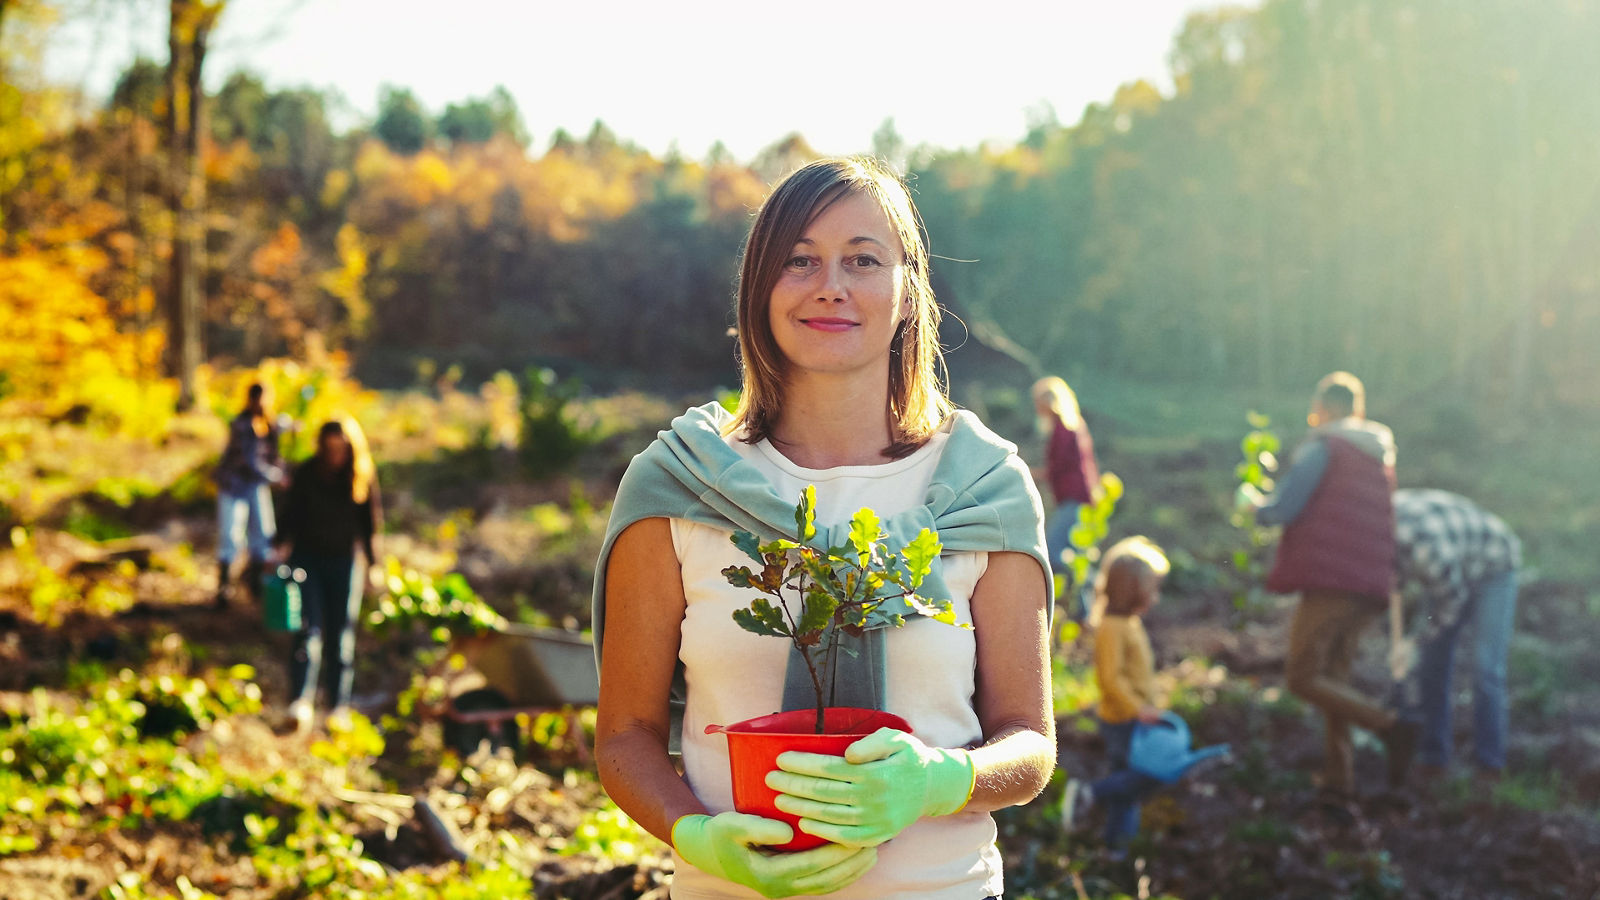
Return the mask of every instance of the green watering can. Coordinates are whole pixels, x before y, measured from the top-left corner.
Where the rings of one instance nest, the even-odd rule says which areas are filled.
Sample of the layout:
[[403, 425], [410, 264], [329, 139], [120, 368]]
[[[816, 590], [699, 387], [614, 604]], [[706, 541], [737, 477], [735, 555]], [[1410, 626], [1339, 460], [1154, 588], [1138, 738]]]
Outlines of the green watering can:
[[301, 585], [307, 576], [303, 569], [280, 565], [276, 569], [263, 575], [262, 590], [264, 624], [269, 630], [291, 632], [300, 630], [302, 626], [302, 606]]

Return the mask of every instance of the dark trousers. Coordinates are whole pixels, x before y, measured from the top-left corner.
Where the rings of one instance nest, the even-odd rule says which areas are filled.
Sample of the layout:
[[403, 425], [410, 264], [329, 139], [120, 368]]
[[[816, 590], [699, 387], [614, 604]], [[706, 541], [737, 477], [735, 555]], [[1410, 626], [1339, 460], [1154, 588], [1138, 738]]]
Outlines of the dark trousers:
[[1323, 787], [1342, 794], [1354, 793], [1352, 723], [1381, 736], [1394, 722], [1394, 715], [1376, 700], [1361, 693], [1350, 682], [1350, 674], [1363, 631], [1383, 616], [1384, 600], [1340, 592], [1310, 591], [1303, 593], [1291, 623], [1285, 669], [1288, 690], [1324, 712], [1326, 730]]
[[1130, 741], [1136, 722], [1131, 721], [1122, 723], [1101, 722], [1100, 731], [1111, 766], [1111, 773], [1091, 785], [1094, 804], [1103, 807], [1106, 816], [1105, 841], [1108, 848], [1124, 850], [1138, 832], [1141, 805], [1146, 796], [1161, 785], [1155, 779], [1129, 768], [1128, 759]]
[[330, 708], [347, 705], [352, 691], [355, 642], [354, 623], [358, 620], [363, 592], [363, 577], [355, 553], [332, 555], [295, 551], [289, 564], [306, 572], [302, 586], [302, 629], [296, 635], [290, 666], [290, 700], [314, 700], [319, 676]]

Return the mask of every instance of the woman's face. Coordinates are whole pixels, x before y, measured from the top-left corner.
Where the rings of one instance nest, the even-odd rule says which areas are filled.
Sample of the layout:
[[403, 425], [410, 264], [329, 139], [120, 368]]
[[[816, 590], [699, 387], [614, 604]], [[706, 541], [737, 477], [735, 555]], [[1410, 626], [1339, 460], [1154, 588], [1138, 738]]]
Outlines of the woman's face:
[[347, 439], [340, 434], [330, 434], [321, 438], [318, 453], [322, 460], [329, 468], [336, 469], [343, 467], [350, 457], [350, 447]]
[[903, 249], [887, 216], [873, 198], [853, 192], [838, 199], [813, 221], [792, 249], [770, 298], [769, 321], [777, 346], [793, 371], [837, 374], [880, 368], [886, 363], [893, 336], [908, 311], [904, 288]]

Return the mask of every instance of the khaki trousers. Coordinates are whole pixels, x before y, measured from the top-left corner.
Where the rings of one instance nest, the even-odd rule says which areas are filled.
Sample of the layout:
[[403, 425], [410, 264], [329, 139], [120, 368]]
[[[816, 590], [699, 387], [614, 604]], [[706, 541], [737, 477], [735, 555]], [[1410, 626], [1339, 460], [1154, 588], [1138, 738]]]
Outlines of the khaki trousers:
[[1349, 685], [1349, 676], [1363, 630], [1383, 616], [1385, 606], [1371, 598], [1343, 592], [1314, 591], [1303, 593], [1291, 623], [1285, 671], [1288, 690], [1322, 711], [1326, 724], [1326, 737], [1323, 788], [1343, 793], [1353, 793], [1353, 748], [1350, 730], [1351, 723], [1381, 735], [1396, 721], [1393, 713]]

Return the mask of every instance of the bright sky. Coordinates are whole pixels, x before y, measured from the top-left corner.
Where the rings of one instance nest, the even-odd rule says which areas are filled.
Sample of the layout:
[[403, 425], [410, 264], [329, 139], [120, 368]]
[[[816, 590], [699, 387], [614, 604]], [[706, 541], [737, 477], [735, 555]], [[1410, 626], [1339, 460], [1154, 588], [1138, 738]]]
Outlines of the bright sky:
[[[580, 136], [600, 117], [620, 136], [659, 153], [673, 144], [696, 157], [720, 139], [741, 159], [795, 130], [825, 154], [866, 151], [873, 131], [889, 116], [908, 143], [955, 147], [1022, 137], [1031, 111], [1049, 103], [1063, 122], [1076, 122], [1086, 103], [1108, 100], [1118, 85], [1142, 77], [1170, 90], [1166, 57], [1187, 12], [1218, 5], [1220, 0], [1018, 0], [891, 2], [688, 0], [675, 3], [602, 0], [229, 0], [207, 64], [209, 86], [216, 87], [236, 68], [254, 69], [270, 86], [335, 88], [350, 106], [339, 125], [372, 115], [381, 83], [410, 86], [431, 112], [502, 83], [513, 93], [539, 148], [558, 126]], [[47, 75], [101, 97], [136, 53], [165, 61], [165, 4], [159, 0], [80, 0], [46, 56]]]

